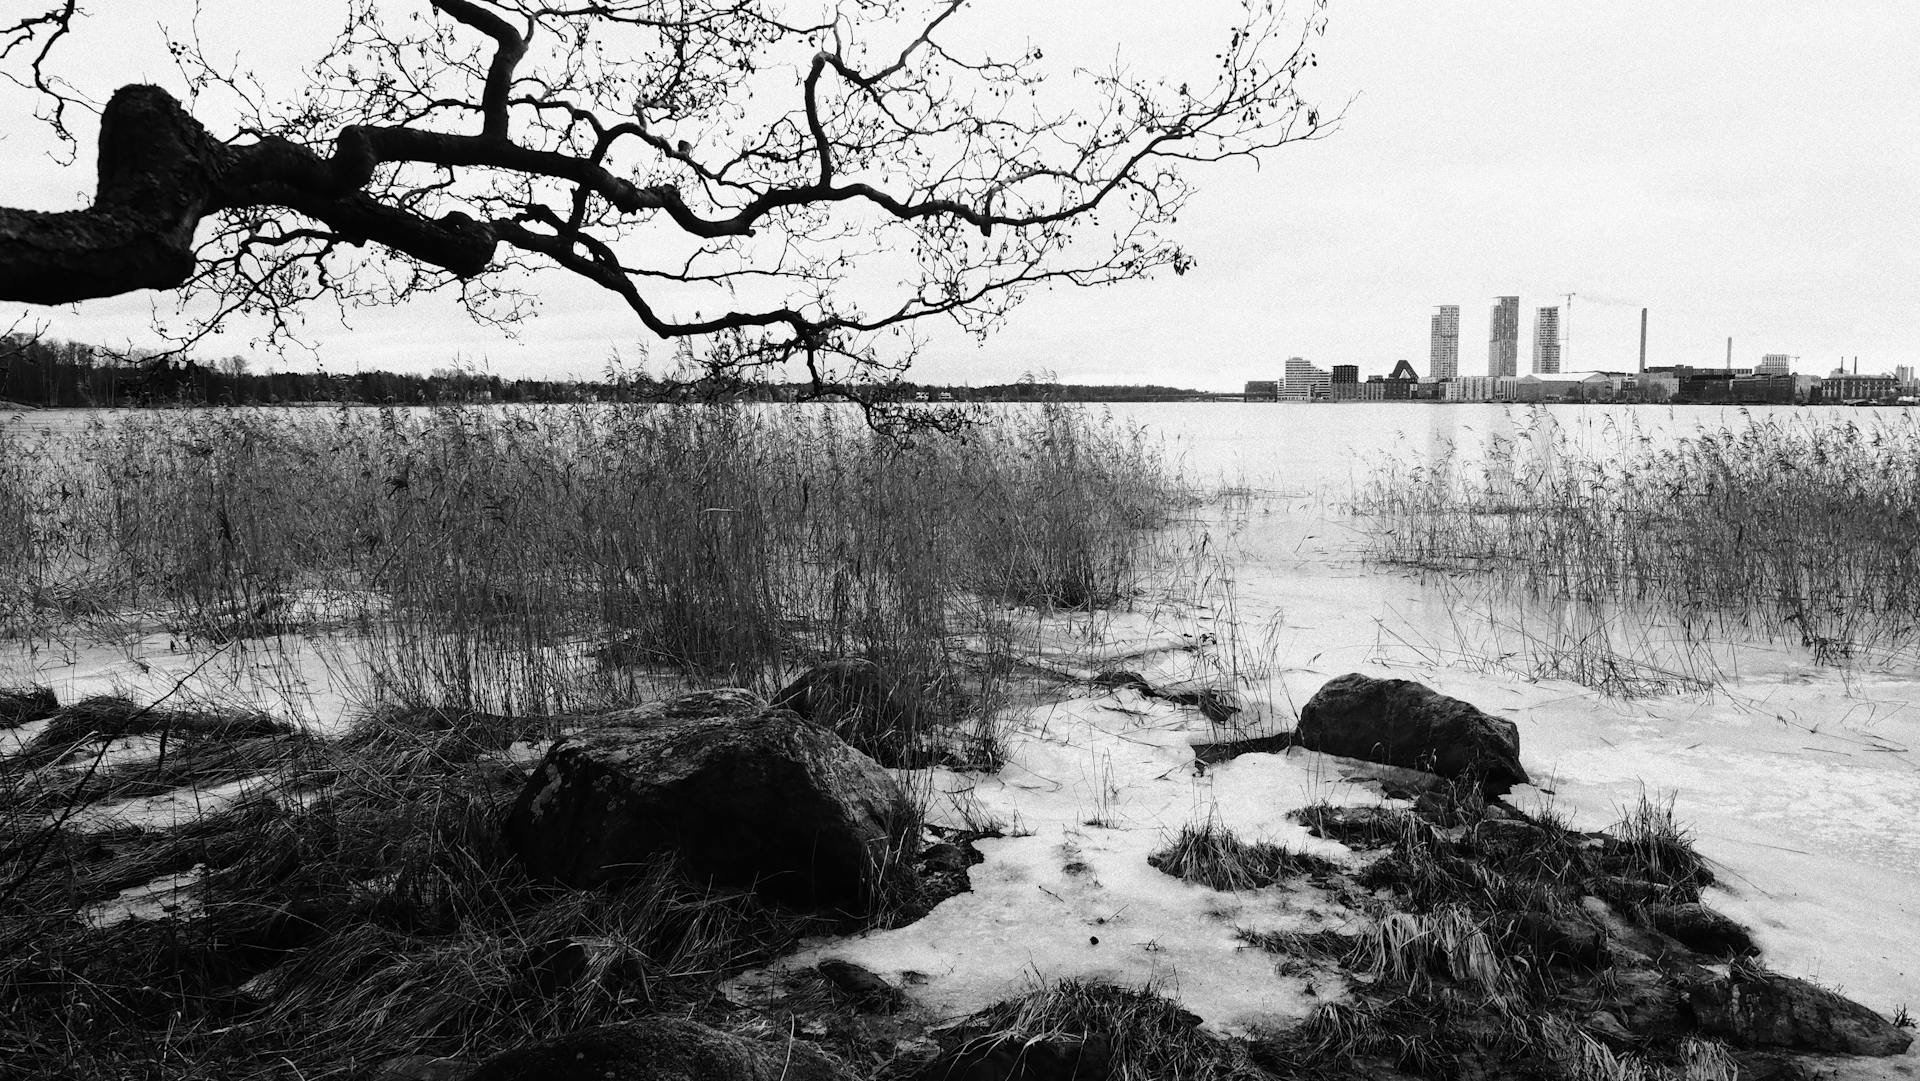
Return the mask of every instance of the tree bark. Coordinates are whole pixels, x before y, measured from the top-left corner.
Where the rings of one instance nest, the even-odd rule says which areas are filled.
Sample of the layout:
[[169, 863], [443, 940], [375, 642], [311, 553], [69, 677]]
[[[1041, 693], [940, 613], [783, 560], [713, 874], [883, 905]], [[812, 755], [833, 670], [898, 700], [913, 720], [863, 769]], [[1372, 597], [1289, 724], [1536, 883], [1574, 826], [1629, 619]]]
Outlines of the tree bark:
[[0, 208], [0, 299], [51, 304], [147, 289], [174, 288], [191, 276], [195, 263], [192, 232], [206, 212], [212, 191], [206, 150], [211, 140], [165, 91], [149, 86], [128, 86], [115, 93], [102, 115], [95, 203], [87, 210], [47, 212]]
[[462, 277], [477, 275], [490, 263], [497, 241], [489, 226], [456, 212], [435, 220], [385, 205], [357, 189], [373, 171], [364, 139], [347, 137], [333, 160], [279, 139], [233, 148], [214, 139], [171, 95], [156, 86], [134, 85], [117, 90], [102, 113], [95, 201], [88, 209], [53, 213], [0, 207], [0, 300], [52, 304], [183, 285], [193, 274], [197, 260], [193, 235], [201, 219], [217, 211], [250, 206], [281, 206], [317, 220], [347, 243], [377, 242]]

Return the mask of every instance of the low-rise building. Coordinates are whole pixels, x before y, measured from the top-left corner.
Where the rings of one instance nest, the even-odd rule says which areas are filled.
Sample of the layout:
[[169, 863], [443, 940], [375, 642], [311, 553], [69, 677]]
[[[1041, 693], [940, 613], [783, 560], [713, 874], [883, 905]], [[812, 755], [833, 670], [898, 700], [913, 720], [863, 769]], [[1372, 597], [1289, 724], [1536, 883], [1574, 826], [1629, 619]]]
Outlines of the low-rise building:
[[1365, 401], [1405, 401], [1413, 398], [1416, 385], [1414, 381], [1389, 377], [1372, 376], [1364, 383], [1358, 385], [1358, 399]]
[[1836, 373], [1825, 378], [1821, 385], [1821, 401], [1831, 404], [1862, 401], [1879, 401], [1894, 398], [1898, 393], [1898, 383], [1893, 375], [1862, 375], [1847, 373]]
[[1553, 373], [1536, 373], [1519, 377], [1518, 400], [1571, 401], [1610, 401], [1617, 398], [1628, 381], [1627, 373], [1591, 371], [1572, 371]]
[[1772, 374], [1760, 374], [1756, 371], [1754, 375], [1738, 376], [1730, 381], [1729, 394], [1731, 401], [1738, 404], [1793, 404], [1796, 399], [1795, 379], [1790, 373]]
[[1329, 397], [1336, 401], [1360, 399], [1361, 395], [1357, 366], [1349, 364], [1337, 364], [1332, 366], [1329, 387]]
[[1656, 372], [1650, 371], [1636, 374], [1623, 390], [1623, 396], [1628, 400], [1636, 402], [1662, 403], [1670, 401], [1677, 396], [1679, 389], [1679, 378], [1671, 372]]
[[1463, 376], [1443, 385], [1445, 400], [1472, 402], [1508, 402], [1524, 400], [1520, 377], [1507, 375]]

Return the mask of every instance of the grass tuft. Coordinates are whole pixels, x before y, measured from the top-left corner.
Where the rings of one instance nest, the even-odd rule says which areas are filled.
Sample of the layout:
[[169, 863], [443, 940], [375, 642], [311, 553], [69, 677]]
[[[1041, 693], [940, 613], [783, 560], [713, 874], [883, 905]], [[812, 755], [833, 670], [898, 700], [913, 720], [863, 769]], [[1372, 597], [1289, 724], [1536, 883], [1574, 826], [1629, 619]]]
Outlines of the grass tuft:
[[1520, 978], [1496, 943], [1497, 937], [1478, 918], [1461, 908], [1447, 908], [1425, 913], [1389, 912], [1361, 934], [1355, 955], [1359, 967], [1377, 980], [1384, 979], [1422, 994], [1430, 994], [1442, 980], [1503, 1011], [1518, 1005]]
[[1132, 988], [1105, 983], [1061, 980], [968, 1017], [943, 1040], [943, 1055], [920, 1070], [917, 1077], [1102, 1077], [1117, 1081], [1161, 1081], [1172, 1077], [1197, 1081], [1249, 1081], [1266, 1076], [1254, 1067], [1243, 1044], [1214, 1038], [1199, 1030], [1200, 1020], [1150, 987]]
[[1216, 819], [1210, 817], [1202, 823], [1185, 825], [1172, 843], [1148, 856], [1148, 863], [1165, 873], [1221, 891], [1238, 891], [1264, 888], [1298, 877], [1324, 877], [1338, 872], [1338, 866], [1325, 858], [1268, 843], [1242, 841]]
[[1651, 799], [1643, 792], [1634, 806], [1625, 810], [1601, 856], [1607, 869], [1628, 880], [1648, 882], [1664, 890], [1667, 899], [1683, 902], [1698, 901], [1701, 889], [1716, 880], [1707, 860], [1693, 848], [1691, 833], [1675, 821], [1673, 795], [1662, 801]]

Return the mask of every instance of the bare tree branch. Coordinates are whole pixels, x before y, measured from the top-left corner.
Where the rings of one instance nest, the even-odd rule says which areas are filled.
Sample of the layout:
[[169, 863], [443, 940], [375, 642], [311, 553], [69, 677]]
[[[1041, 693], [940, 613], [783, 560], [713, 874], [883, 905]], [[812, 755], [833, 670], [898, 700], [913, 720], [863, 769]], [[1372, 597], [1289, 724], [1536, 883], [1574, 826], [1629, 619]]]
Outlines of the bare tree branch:
[[[974, 334], [989, 332], [1030, 289], [1053, 283], [1096, 285], [1189, 268], [1192, 260], [1164, 234], [1191, 195], [1184, 168], [1265, 155], [1335, 126], [1294, 92], [1326, 17], [1320, 0], [1298, 17], [1255, 3], [1227, 30], [1216, 70], [1179, 80], [1048, 69], [1039, 49], [965, 58], [946, 41], [966, 11], [965, 0], [850, 0], [824, 22], [794, 22], [762, 0], [607, 0], [552, 5], [526, 0], [429, 0], [435, 18], [389, 23], [380, 0], [346, 0], [350, 18], [303, 97], [263, 103], [250, 78], [209, 63], [192, 36], [174, 46], [195, 94], [224, 93], [241, 119], [232, 138], [215, 138], [165, 88], [121, 86], [102, 110], [94, 203], [57, 213], [0, 207], [0, 299], [54, 304], [153, 288], [214, 297], [212, 320], [313, 302], [384, 303], [440, 288], [513, 298], [529, 268], [557, 268], [608, 290], [659, 336], [733, 335], [720, 353], [735, 370], [800, 357], [826, 386], [825, 358], [840, 358], [853, 370], [884, 371], [873, 337], [930, 317], [949, 317]], [[0, 68], [34, 93], [60, 100], [50, 66], [54, 45], [72, 37], [76, 6], [45, 0], [46, 10], [0, 30]]]

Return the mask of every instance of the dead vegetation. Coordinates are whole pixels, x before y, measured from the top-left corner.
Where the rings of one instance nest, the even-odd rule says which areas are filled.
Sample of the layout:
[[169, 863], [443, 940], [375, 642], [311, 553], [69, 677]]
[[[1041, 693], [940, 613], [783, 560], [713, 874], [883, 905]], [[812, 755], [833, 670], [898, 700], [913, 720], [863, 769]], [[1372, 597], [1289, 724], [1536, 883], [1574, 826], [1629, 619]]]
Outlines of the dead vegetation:
[[[168, 829], [127, 827], [88, 832], [9, 806], [2, 876], [10, 909], [33, 915], [7, 921], [0, 946], [0, 996], [13, 1023], [1, 1039], [9, 1066], [26, 1076], [113, 1077], [136, 1065], [153, 1077], [271, 1077], [293, 1069], [306, 1078], [351, 1076], [388, 1057], [416, 1053], [476, 1057], [561, 1030], [709, 1000], [722, 976], [779, 954], [803, 932], [827, 929], [819, 921], [771, 908], [749, 895], [697, 886], [665, 859], [615, 893], [559, 890], [529, 880], [502, 848], [498, 825], [525, 774], [494, 751], [507, 733], [480, 734], [480, 725], [429, 725], [405, 715], [368, 719], [337, 744], [312, 741], [300, 763], [282, 763], [250, 798]], [[117, 895], [171, 874], [179, 878], [163, 909], [125, 920], [112, 911]]]
[[901, 1081], [939, 1081], [946, 1078], [1107, 1079], [1114, 1081], [1158, 1081], [1172, 1077], [1200, 1081], [1253, 1081], [1266, 1075], [1253, 1065], [1247, 1045], [1210, 1036], [1199, 1029], [1200, 1020], [1151, 987], [1133, 988], [1104, 983], [1064, 980], [1036, 987], [1033, 991], [968, 1017], [940, 1034], [940, 1052], [929, 1061], [899, 1064], [883, 1076]]
[[1241, 840], [1216, 819], [1210, 817], [1199, 823], [1186, 825], [1168, 845], [1147, 857], [1150, 864], [1166, 874], [1222, 891], [1244, 891], [1276, 885], [1291, 879], [1309, 877], [1322, 879], [1338, 871], [1338, 866], [1325, 858], [1266, 842], [1248, 842]]
[[1434, 1078], [1524, 1075], [1564, 1078], [1731, 1078], [1734, 1060], [1723, 1045], [1696, 1036], [1684, 1016], [1660, 1003], [1678, 999], [1673, 980], [1695, 979], [1719, 940], [1678, 941], [1663, 930], [1661, 908], [1609, 900], [1620, 892], [1695, 902], [1711, 875], [1664, 803], [1643, 798], [1608, 834], [1581, 834], [1550, 813], [1530, 818], [1456, 788], [1425, 796], [1414, 809], [1309, 807], [1293, 814], [1314, 832], [1377, 853], [1356, 875], [1356, 883], [1374, 891], [1367, 923], [1353, 933], [1241, 934], [1244, 943], [1273, 952], [1283, 973], [1345, 973], [1354, 998], [1322, 1006], [1304, 1025], [1259, 1044], [1261, 1064], [1289, 1077], [1373, 1077], [1383, 1070]]
[[1505, 664], [1518, 653], [1535, 676], [1570, 679], [1618, 696], [1690, 693], [1719, 683], [1718, 647], [1759, 638], [1784, 641], [1815, 665], [1851, 667], [1865, 662], [1914, 659], [1920, 628], [1909, 616], [1920, 590], [1920, 559], [1910, 541], [1920, 506], [1912, 476], [1920, 459], [1920, 426], [1906, 413], [1884, 410], [1865, 423], [1832, 414], [1744, 415], [1739, 424], [1670, 441], [1656, 438], [1631, 424], [1599, 430], [1560, 425], [1538, 412], [1521, 432], [1411, 461], [1382, 463], [1365, 482], [1354, 503], [1372, 531], [1375, 554], [1383, 561], [1449, 576], [1466, 570], [1488, 578], [1485, 632], [1461, 636], [1465, 652]]

